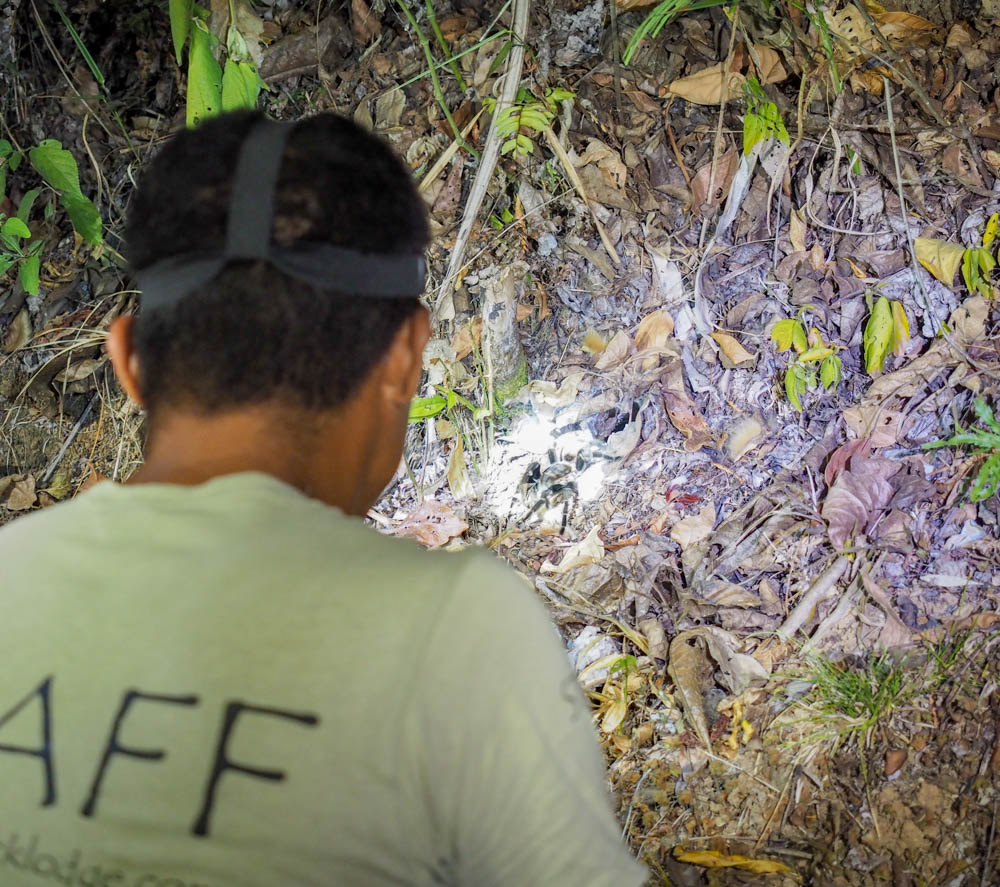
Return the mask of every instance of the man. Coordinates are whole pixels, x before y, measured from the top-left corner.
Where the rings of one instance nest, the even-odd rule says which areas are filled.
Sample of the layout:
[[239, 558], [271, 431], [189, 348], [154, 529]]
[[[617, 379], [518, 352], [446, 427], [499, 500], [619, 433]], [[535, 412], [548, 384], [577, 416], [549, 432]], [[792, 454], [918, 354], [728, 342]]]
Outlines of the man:
[[603, 767], [585, 705], [557, 638], [530, 589], [487, 552], [433, 553], [372, 531], [361, 520], [398, 465], [430, 323], [420, 301], [428, 224], [409, 172], [383, 143], [343, 118], [324, 114], [291, 126], [240, 112], [179, 135], [155, 158], [131, 204], [126, 255], [144, 294], [140, 316], [116, 320], [107, 347], [122, 386], [148, 413], [147, 461], [126, 485], [100, 484], [71, 502], [19, 520], [0, 531], [3, 675], [0, 681], [0, 885], [17, 887], [53, 882], [79, 887], [294, 887], [298, 885], [639, 885], [644, 873], [622, 847], [603, 787]]

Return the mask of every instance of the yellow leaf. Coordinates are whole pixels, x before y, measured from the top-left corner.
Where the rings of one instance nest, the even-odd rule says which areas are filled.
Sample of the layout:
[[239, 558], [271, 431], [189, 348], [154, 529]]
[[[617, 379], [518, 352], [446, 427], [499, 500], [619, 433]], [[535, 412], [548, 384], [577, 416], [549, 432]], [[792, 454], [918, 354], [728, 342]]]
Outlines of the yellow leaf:
[[778, 861], [763, 859], [756, 859], [739, 855], [729, 855], [710, 850], [706, 851], [686, 851], [679, 846], [674, 848], [674, 856], [679, 861], [711, 868], [733, 867], [760, 874], [767, 873], [787, 872], [791, 870], [788, 866]]
[[716, 64], [689, 76], [673, 81], [668, 88], [669, 92], [695, 104], [704, 105], [715, 105], [741, 96], [745, 77], [737, 72], [729, 71], [724, 73], [722, 64]]
[[905, 350], [906, 345], [909, 341], [910, 337], [909, 332], [909, 324], [905, 310], [900, 302], [893, 300], [891, 302], [891, 309], [893, 324], [893, 329], [892, 346], [898, 356], [902, 356]]
[[[640, 322], [635, 337], [635, 346], [637, 350], [642, 351], [648, 349], [661, 349], [665, 347], [674, 329], [673, 319], [667, 311], [660, 309], [649, 314]], [[653, 355], [644, 359], [642, 363], [642, 369], [647, 370], [656, 367], [659, 363], [659, 355]]]
[[772, 328], [770, 339], [776, 343], [779, 351], [783, 351], [793, 347], [799, 354], [807, 349], [806, 335], [801, 322], [795, 319], [785, 319], [776, 322]]
[[596, 331], [591, 329], [586, 332], [582, 347], [585, 352], [592, 354], [600, 354], [606, 349], [608, 343], [605, 337]]
[[876, 301], [863, 335], [864, 355], [866, 369], [869, 374], [881, 369], [889, 350], [893, 332], [893, 318], [888, 299], [884, 295]]
[[1000, 212], [993, 214], [988, 221], [984, 232], [983, 243], [983, 248], [989, 248], [995, 239], [1000, 229]]
[[932, 238], [917, 237], [914, 241], [914, 252], [916, 260], [923, 266], [936, 278], [947, 286], [951, 286], [962, 261], [965, 249], [959, 244]]
[[736, 338], [728, 334], [721, 332], [714, 332], [710, 335], [719, 345], [725, 357], [731, 362], [734, 367], [748, 363], [752, 363], [755, 359], [754, 355], [747, 351]]
[[605, 733], [612, 733], [618, 729], [626, 717], [628, 705], [626, 697], [622, 687], [616, 683], [610, 686], [611, 698], [601, 722], [601, 730]]
[[909, 45], [922, 42], [933, 36], [935, 32], [939, 30], [937, 25], [920, 16], [900, 11], [890, 11], [872, 16], [883, 35], [891, 41], [905, 43]]

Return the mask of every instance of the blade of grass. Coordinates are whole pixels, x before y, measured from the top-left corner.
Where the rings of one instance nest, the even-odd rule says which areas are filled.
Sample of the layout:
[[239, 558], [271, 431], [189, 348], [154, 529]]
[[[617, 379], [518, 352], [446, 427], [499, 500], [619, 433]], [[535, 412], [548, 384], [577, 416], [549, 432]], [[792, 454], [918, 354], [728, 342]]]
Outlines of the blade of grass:
[[464, 93], [467, 87], [456, 60], [451, 55], [451, 50], [440, 28], [433, 6], [433, 0], [425, 0], [425, 5], [429, 23], [440, 48], [446, 59], [454, 75], [459, 86]]

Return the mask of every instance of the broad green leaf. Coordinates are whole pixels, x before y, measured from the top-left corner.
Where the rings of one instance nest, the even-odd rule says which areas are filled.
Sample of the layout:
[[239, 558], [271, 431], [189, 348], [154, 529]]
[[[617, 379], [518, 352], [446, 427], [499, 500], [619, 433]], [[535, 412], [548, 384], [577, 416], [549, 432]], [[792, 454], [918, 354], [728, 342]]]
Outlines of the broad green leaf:
[[985, 228], [982, 246], [988, 249], [996, 238], [1000, 227], [1000, 212], [993, 214], [989, 219]]
[[8, 253], [0, 253], [0, 278], [4, 275], [17, 260], [17, 257]]
[[12, 172], [16, 172], [19, 168], [24, 158], [23, 153], [15, 151], [10, 157], [8, 161], [8, 164]]
[[29, 220], [31, 211], [35, 201], [40, 193], [40, 189], [31, 189], [24, 194], [17, 210], [17, 217], [23, 222], [27, 224]]
[[837, 386], [841, 380], [842, 376], [842, 365], [841, 358], [836, 355], [830, 355], [820, 364], [820, 378], [823, 385], [827, 390], [831, 390]]
[[890, 347], [893, 349], [897, 356], [902, 356], [906, 346], [910, 339], [908, 319], [904, 308], [900, 302], [896, 300], [891, 300], [890, 304], [893, 323], [893, 330], [892, 339]]
[[0, 233], [6, 236], [11, 236], [23, 238], [29, 238], [31, 234], [30, 230], [26, 224], [18, 217], [10, 217], [4, 221], [0, 229]]
[[260, 89], [260, 79], [253, 64], [248, 62], [234, 62], [231, 58], [226, 60], [222, 81], [222, 107], [224, 111], [255, 108]]
[[888, 354], [893, 332], [893, 319], [888, 297], [882, 296], [876, 301], [871, 315], [865, 327], [863, 338], [865, 367], [868, 373], [872, 374], [882, 368], [885, 359]]
[[972, 293], [978, 289], [979, 279], [979, 271], [978, 264], [975, 259], [976, 250], [972, 249], [968, 249], [963, 253], [962, 268], [962, 274], [963, 280], [969, 292]]
[[52, 188], [60, 192], [80, 193], [78, 165], [71, 152], [63, 148], [59, 140], [47, 139], [40, 142], [37, 146], [30, 149], [29, 156], [31, 164]]
[[576, 93], [562, 87], [556, 87], [546, 90], [546, 97], [550, 103], [559, 103], [570, 100], [575, 99]]
[[102, 221], [98, 210], [92, 202], [81, 194], [61, 194], [62, 202], [66, 209], [76, 230], [84, 240], [92, 244], [98, 244], [102, 242]]
[[32, 165], [52, 188], [57, 191], [64, 206], [69, 214], [75, 230], [89, 243], [98, 244], [102, 242], [102, 225], [100, 215], [96, 207], [82, 192], [80, 188], [77, 164], [71, 153], [61, 147], [61, 143], [55, 140], [44, 140], [29, 151], [29, 158]]
[[40, 260], [38, 256], [31, 256], [22, 261], [19, 268], [19, 278], [22, 286], [26, 293], [37, 296], [39, 288], [39, 282]]
[[187, 97], [187, 126], [194, 128], [206, 119], [219, 113], [222, 107], [222, 72], [212, 50], [215, 39], [201, 21], [195, 18], [192, 23], [189, 55]]
[[409, 423], [417, 422], [437, 415], [444, 411], [448, 405], [446, 397], [439, 395], [431, 395], [433, 396], [415, 398], [411, 403], [409, 411]]
[[12, 144], [7, 139], [0, 139], [0, 159], [5, 158], [11, 154], [13, 150]]
[[799, 398], [807, 389], [807, 375], [804, 369], [798, 364], [793, 364], [787, 371], [785, 377], [785, 386], [786, 394], [790, 402], [795, 409], [801, 412], [803, 409]]
[[988, 457], [980, 469], [970, 492], [970, 501], [975, 502], [982, 501], [995, 494], [1000, 486], [1000, 453], [995, 453]]
[[179, 66], [181, 64], [183, 48], [191, 28], [193, 5], [193, 0], [169, 0], [169, 15], [175, 56]]
[[806, 350], [807, 346], [805, 331], [800, 321], [796, 319], [784, 319], [775, 323], [772, 329], [770, 338], [776, 343], [779, 351], [783, 351], [793, 347], [800, 353]]

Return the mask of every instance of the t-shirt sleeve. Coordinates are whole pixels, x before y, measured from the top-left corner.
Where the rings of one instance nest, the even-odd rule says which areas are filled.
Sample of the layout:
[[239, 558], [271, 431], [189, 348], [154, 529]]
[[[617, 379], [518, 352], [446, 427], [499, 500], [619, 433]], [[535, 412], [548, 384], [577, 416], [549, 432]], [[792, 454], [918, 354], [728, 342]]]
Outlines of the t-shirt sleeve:
[[605, 788], [604, 767], [590, 713], [559, 637], [535, 594], [506, 564], [483, 552], [470, 555], [455, 579], [455, 590], [441, 613], [425, 657], [418, 704], [412, 709], [427, 743], [423, 753], [423, 793], [430, 812], [440, 865], [450, 870], [448, 881], [458, 884], [571, 887], [637, 887], [645, 882], [646, 870], [632, 858], [621, 839]]

